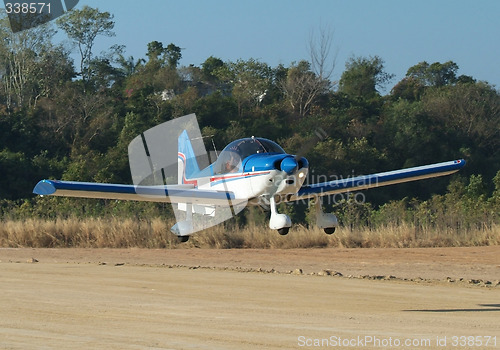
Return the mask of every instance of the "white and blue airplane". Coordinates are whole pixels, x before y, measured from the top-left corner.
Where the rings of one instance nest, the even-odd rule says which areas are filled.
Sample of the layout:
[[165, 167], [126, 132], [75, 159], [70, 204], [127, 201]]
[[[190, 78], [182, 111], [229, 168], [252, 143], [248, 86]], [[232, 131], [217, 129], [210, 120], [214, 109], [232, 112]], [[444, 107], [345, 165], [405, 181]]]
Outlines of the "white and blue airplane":
[[193, 214], [213, 217], [218, 207], [231, 208], [232, 212], [238, 212], [232, 208], [250, 205], [261, 205], [271, 210], [269, 227], [276, 230], [282, 235], [286, 235], [292, 224], [288, 215], [278, 213], [276, 205], [282, 202], [316, 199], [316, 224], [328, 234], [332, 234], [338, 226], [337, 217], [333, 214], [324, 212], [322, 208], [321, 197], [331, 195], [447, 175], [455, 173], [466, 164], [463, 159], [337, 180], [305, 185], [309, 164], [304, 157], [288, 154], [276, 143], [268, 139], [257, 137], [238, 139], [225, 147], [215, 162], [204, 169], [200, 169], [188, 134], [185, 129], [178, 138], [177, 184], [157, 186], [113, 184], [51, 180], [41, 180], [33, 190], [34, 194], [75, 197], [176, 203], [178, 209], [186, 212], [185, 217], [174, 225], [171, 230], [183, 242], [188, 241], [189, 235], [200, 229], [193, 228]]

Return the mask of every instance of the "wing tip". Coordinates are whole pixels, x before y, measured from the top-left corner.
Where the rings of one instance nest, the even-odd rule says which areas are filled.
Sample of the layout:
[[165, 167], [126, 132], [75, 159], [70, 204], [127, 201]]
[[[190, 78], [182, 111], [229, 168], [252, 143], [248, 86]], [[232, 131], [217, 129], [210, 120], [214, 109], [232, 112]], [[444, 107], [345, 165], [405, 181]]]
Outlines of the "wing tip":
[[459, 159], [454, 161], [459, 167], [460, 168], [464, 167], [466, 163], [465, 159]]
[[52, 181], [48, 180], [40, 180], [34, 188], [33, 191], [34, 194], [42, 195], [50, 195], [56, 192], [56, 189]]

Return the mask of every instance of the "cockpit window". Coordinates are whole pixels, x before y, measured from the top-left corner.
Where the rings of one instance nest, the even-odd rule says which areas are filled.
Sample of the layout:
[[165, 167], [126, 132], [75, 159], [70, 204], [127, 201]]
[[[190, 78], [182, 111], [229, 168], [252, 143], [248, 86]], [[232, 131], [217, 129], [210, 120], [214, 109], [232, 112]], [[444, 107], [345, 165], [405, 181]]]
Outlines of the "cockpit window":
[[214, 172], [218, 174], [240, 171], [242, 160], [251, 155], [265, 153], [285, 153], [285, 151], [278, 145], [274, 142], [263, 138], [251, 138], [241, 139], [234, 141], [225, 147], [223, 151], [220, 154], [215, 166]]
[[258, 138], [246, 138], [244, 139], [236, 140], [229, 144], [223, 151], [230, 151], [238, 153], [242, 159], [254, 154], [265, 153], [285, 153], [285, 151], [278, 145], [272, 141], [266, 139]]
[[274, 142], [267, 139], [258, 138], [257, 140], [261, 143], [268, 153], [286, 153], [279, 145]]

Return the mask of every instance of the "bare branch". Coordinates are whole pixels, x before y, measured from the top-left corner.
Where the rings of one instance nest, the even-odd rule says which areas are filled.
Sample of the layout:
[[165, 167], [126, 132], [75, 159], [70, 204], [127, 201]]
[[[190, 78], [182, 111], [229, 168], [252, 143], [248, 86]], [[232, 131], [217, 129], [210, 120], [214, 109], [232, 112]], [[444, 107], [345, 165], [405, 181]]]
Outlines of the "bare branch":
[[315, 30], [311, 30], [309, 40], [307, 44], [310, 55], [312, 71], [319, 77], [323, 79], [330, 80], [336, 64], [337, 52], [338, 50], [331, 56], [332, 47], [334, 32], [329, 26], [320, 26], [318, 35], [316, 35]]

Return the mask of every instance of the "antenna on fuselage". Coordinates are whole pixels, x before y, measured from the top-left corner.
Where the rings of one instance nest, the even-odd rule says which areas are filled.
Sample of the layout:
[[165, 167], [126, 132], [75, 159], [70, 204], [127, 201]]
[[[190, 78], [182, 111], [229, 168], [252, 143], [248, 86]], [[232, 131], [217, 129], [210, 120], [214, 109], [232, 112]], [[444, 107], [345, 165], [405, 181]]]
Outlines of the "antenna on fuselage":
[[211, 138], [212, 143], [214, 150], [214, 151], [216, 155], [216, 159], [218, 159], [219, 156], [214, 142], [213, 137], [215, 135], [212, 135]]

